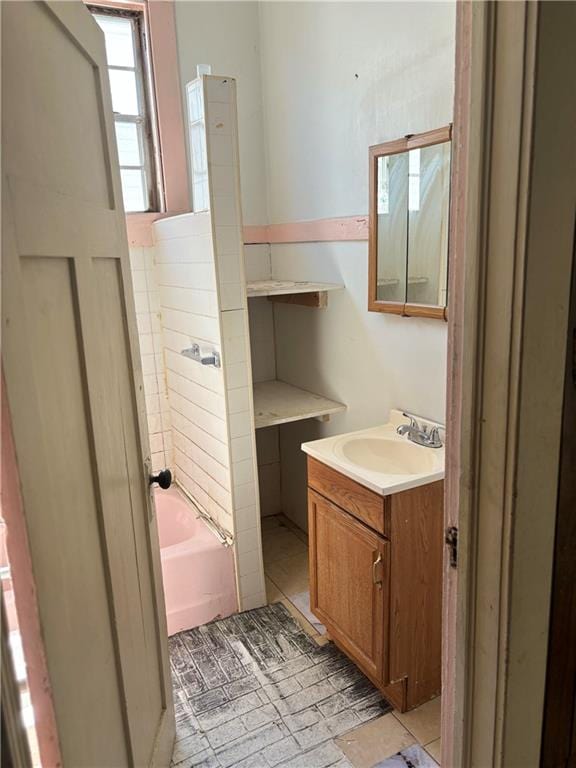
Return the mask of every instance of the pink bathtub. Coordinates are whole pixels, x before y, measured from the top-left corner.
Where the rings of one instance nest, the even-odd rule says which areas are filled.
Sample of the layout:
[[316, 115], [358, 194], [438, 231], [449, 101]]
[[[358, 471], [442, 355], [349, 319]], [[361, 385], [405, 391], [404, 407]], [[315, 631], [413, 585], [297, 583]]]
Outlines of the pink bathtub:
[[168, 628], [169, 635], [204, 624], [216, 618], [227, 616], [237, 611], [237, 602], [232, 549], [223, 545], [217, 537], [197, 515], [196, 511], [183, 495], [175, 487], [165, 491], [159, 489], [155, 491], [155, 499], [159, 536]]

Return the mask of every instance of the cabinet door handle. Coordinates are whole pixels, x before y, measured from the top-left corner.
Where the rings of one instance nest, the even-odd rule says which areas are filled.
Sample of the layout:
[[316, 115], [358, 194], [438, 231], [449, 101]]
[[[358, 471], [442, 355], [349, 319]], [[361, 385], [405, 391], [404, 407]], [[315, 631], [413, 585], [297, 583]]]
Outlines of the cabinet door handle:
[[377, 585], [379, 589], [382, 589], [382, 578], [377, 578], [377, 571], [378, 567], [382, 562], [382, 553], [379, 553], [377, 559], [373, 563], [372, 570], [373, 584]]

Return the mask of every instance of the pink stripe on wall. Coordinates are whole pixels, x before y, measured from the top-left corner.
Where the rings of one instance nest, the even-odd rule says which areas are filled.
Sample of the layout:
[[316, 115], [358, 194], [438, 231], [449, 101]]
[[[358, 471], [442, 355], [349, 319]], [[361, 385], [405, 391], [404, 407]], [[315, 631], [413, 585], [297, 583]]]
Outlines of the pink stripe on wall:
[[152, 224], [155, 220], [173, 215], [178, 215], [176, 211], [172, 212], [160, 213], [135, 213], [126, 215], [126, 226], [128, 238], [128, 243], [130, 247], [148, 247], [154, 245], [154, 240]]
[[[329, 219], [325, 219], [270, 225], [246, 225], [243, 229], [244, 244], [271, 244], [309, 242], [368, 241], [368, 216], [354, 216]], [[126, 216], [129, 246], [133, 247], [154, 245], [152, 224], [156, 219], [176, 215], [176, 210], [165, 213], [153, 213], [131, 214]]]
[[368, 239], [368, 216], [357, 216], [325, 219], [258, 226], [250, 226], [244, 227], [244, 240], [245, 244], [266, 243], [276, 244], [285, 243], [312, 242], [347, 241], [363, 241]]

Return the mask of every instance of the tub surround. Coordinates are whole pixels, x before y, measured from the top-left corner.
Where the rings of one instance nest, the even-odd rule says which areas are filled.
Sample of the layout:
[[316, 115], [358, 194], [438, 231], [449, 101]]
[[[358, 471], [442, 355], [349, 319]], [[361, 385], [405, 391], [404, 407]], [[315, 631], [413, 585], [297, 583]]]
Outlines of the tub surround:
[[[431, 448], [413, 444], [407, 437], [396, 434], [398, 426], [410, 423], [400, 410], [392, 409], [390, 413], [389, 422], [385, 425], [309, 442], [302, 444], [302, 450], [310, 456], [380, 495], [385, 496], [418, 487], [444, 478], [444, 448]], [[443, 425], [420, 418], [419, 423], [425, 424], [429, 427], [437, 426], [443, 428]], [[378, 444], [385, 440], [384, 450], [380, 453]], [[394, 447], [398, 449], [396, 458]]]
[[[234, 538], [240, 609], [247, 610], [266, 603], [261, 550], [254, 425], [246, 285], [244, 273], [236, 108], [236, 84], [234, 78], [206, 75], [197, 80], [203, 97], [190, 106], [204, 111], [202, 122], [208, 167], [209, 211], [185, 214], [155, 222], [161, 288], [160, 293], [169, 395], [173, 412], [174, 456], [177, 480], [208, 514]], [[219, 354], [222, 364], [220, 368], [204, 365], [181, 354], [197, 340]]]

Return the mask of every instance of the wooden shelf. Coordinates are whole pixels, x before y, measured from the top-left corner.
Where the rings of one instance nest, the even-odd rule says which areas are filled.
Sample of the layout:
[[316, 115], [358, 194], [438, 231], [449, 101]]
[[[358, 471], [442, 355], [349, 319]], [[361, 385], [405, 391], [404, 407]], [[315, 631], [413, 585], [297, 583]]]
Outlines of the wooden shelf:
[[255, 429], [311, 418], [321, 418], [327, 421], [331, 415], [344, 411], [347, 407], [343, 404], [278, 380], [272, 380], [253, 384], [254, 399]]
[[[396, 286], [400, 284], [400, 280], [396, 278], [379, 278], [377, 281], [377, 286], [380, 287]], [[428, 283], [428, 277], [411, 277], [407, 279], [409, 285], [419, 285]]]
[[267, 297], [271, 301], [323, 308], [327, 305], [327, 295], [329, 291], [340, 290], [345, 286], [339, 284], [310, 282], [306, 281], [271, 280], [247, 282], [247, 297]]

